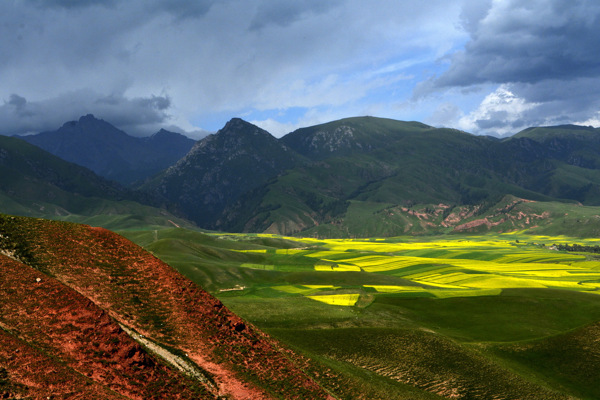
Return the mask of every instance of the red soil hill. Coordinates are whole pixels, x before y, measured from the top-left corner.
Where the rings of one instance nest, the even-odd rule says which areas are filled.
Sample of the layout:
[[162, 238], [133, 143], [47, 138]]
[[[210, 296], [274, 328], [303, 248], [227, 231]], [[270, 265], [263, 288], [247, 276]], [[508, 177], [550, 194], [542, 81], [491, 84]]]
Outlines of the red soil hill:
[[283, 348], [278, 343], [229, 311], [221, 302], [133, 243], [105, 229], [45, 220], [0, 216], [0, 251], [11, 256], [0, 257], [0, 395], [3, 390], [16, 398], [48, 393], [56, 398], [144, 398], [200, 398], [263, 399], [275, 398], [322, 399], [331, 398], [325, 390], [305, 372], [307, 360]]

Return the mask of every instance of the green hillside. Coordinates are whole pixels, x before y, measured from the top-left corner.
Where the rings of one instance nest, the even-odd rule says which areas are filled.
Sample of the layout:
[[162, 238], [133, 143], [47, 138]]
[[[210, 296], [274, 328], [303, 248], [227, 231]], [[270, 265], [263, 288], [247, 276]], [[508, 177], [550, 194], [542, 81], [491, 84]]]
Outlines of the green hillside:
[[207, 228], [213, 228], [217, 226], [220, 219], [227, 215], [222, 211], [245, 193], [263, 185], [286, 170], [296, 165], [300, 157], [281, 144], [267, 132], [240, 119], [232, 119], [225, 127], [218, 132], [196, 143], [189, 153], [176, 164], [142, 186], [142, 189], [171, 201], [184, 216]]
[[102, 226], [112, 229], [119, 229], [148, 226], [192, 226], [192, 225], [166, 211], [143, 204], [138, 201], [149, 200], [142, 195], [137, 194], [96, 175], [90, 170], [65, 161], [39, 148], [19, 139], [0, 135], [0, 209], [1, 213], [65, 220]]
[[513, 139], [520, 138], [529, 138], [541, 142], [556, 139], [576, 138], [581, 139], [591, 139], [597, 142], [600, 137], [600, 129], [589, 126], [571, 125], [560, 125], [558, 126], [534, 127], [528, 128], [512, 136]]
[[395, 141], [401, 138], [409, 137], [431, 129], [431, 127], [418, 122], [405, 122], [389, 119], [370, 117], [355, 117], [335, 121], [324, 124], [299, 129], [285, 136], [281, 140], [284, 144], [310, 159], [316, 160], [328, 158], [334, 155], [340, 156], [370, 152], [388, 146], [391, 141]]
[[[312, 161], [288, 170], [260, 187], [243, 194], [236, 203], [228, 207], [213, 227], [219, 230], [307, 235], [317, 234], [326, 237], [360, 237], [449, 232], [446, 228], [468, 222], [470, 217], [481, 215], [508, 195], [541, 202], [578, 202], [592, 206], [600, 204], [600, 170], [592, 167], [592, 162], [581, 163], [575, 155], [586, 147], [583, 143], [567, 151], [555, 143], [538, 142], [522, 135], [503, 141], [488, 137], [480, 137], [449, 129], [437, 129], [421, 124], [366, 117], [346, 119], [296, 131], [280, 139], [289, 147]], [[443, 225], [444, 219], [452, 212], [471, 216]], [[411, 211], [437, 215], [423, 222], [409, 215]]]

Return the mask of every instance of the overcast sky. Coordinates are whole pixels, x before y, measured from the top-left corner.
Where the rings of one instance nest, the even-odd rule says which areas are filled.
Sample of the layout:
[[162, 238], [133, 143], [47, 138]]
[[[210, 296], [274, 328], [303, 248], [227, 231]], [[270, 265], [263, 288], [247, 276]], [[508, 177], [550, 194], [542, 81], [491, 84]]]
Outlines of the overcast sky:
[[1, 0], [0, 5], [0, 134], [21, 134], [54, 129], [89, 112], [134, 135], [152, 134], [162, 127], [199, 136], [202, 131], [218, 131], [231, 117], [240, 117], [280, 136], [297, 128], [353, 116], [369, 115], [457, 128], [478, 134], [510, 135], [530, 126], [572, 123], [600, 126], [600, 3], [596, 0], [430, 0], [426, 2], [407, 0], [130, 0]]

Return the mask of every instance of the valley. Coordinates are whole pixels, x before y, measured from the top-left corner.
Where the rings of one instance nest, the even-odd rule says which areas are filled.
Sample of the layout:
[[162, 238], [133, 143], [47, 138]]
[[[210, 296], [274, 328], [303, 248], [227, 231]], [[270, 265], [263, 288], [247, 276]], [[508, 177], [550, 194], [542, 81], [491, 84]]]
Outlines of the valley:
[[600, 400], [600, 95], [600, 0], [508, 0], [415, 1], [145, 0], [0, 0], [0, 400]]
[[[598, 399], [600, 320], [600, 142], [595, 128], [568, 126], [530, 128], [504, 140], [421, 124], [370, 117], [349, 118], [299, 130], [279, 138], [237, 117], [216, 133], [194, 143], [162, 130], [146, 142], [131, 138], [106, 122], [89, 115], [36, 138], [0, 137], [0, 255], [3, 269], [0, 370], [0, 394], [15, 398], [37, 397], [47, 388], [61, 398], [108, 398], [497, 399]], [[172, 139], [179, 143], [160, 164], [123, 163], [123, 147], [108, 146], [113, 141], [157, 152]], [[59, 159], [59, 148], [42, 149], [30, 144], [43, 139], [50, 143], [63, 142], [61, 150], [86, 147], [84, 161]], [[120, 162], [82, 165], [93, 160], [115, 160]], [[56, 372], [42, 377], [37, 371], [46, 369]], [[19, 348], [16, 358], [5, 349]]]
[[235, 312], [304, 354], [338, 372], [345, 383], [362, 395], [348, 398], [455, 398], [592, 399], [597, 397], [597, 358], [583, 355], [598, 338], [596, 333], [600, 316], [600, 261], [591, 253], [557, 251], [556, 245], [571, 243], [597, 247], [600, 239], [581, 239], [562, 236], [535, 236], [520, 232], [502, 234], [356, 239], [310, 239], [261, 234], [200, 233], [178, 229], [167, 229], [158, 232], [142, 231], [122, 232], [216, 296]]

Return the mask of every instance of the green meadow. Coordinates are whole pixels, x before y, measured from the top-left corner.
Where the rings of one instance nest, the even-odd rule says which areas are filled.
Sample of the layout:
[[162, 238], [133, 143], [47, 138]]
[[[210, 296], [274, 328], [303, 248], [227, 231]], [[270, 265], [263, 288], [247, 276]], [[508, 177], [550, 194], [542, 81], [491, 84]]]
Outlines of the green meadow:
[[151, 230], [125, 230], [120, 233], [141, 245], [219, 298], [230, 309], [322, 366], [336, 372], [338, 377], [332, 382], [341, 398], [373, 398], [428, 399], [445, 398], [600, 399], [600, 350], [596, 344], [600, 337], [600, 261], [597, 254], [557, 250], [559, 244], [600, 245], [600, 240], [550, 236], [531, 236], [523, 232], [474, 236], [407, 237], [360, 239], [325, 239], [299, 238], [262, 234], [233, 234], [202, 232], [178, 228]]

